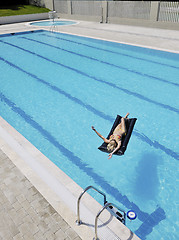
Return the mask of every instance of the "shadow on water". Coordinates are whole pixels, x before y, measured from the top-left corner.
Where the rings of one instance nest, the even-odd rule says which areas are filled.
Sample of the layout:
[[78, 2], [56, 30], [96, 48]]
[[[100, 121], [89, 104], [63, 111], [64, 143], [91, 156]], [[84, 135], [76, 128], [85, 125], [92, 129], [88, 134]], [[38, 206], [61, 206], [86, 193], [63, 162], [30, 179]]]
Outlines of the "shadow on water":
[[155, 199], [156, 195], [157, 196], [159, 184], [159, 181], [157, 173], [157, 167], [159, 163], [159, 158], [156, 154], [152, 153], [144, 153], [141, 158], [136, 169], [136, 180], [134, 184], [134, 191], [136, 196], [142, 200], [150, 200]]

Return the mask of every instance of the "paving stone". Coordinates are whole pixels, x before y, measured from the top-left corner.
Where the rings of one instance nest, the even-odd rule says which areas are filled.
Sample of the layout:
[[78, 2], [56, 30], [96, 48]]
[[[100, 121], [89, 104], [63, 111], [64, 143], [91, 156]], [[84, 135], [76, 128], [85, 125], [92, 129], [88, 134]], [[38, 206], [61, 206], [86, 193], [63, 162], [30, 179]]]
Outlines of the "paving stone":
[[12, 183], [12, 179], [8, 177], [9, 178], [4, 179], [4, 181], [3, 181], [7, 186], [11, 184]]
[[24, 235], [28, 232], [30, 231], [28, 223], [22, 223], [19, 227], [19, 231], [20, 231], [22, 235]]
[[28, 211], [28, 210], [31, 206], [29, 202], [26, 200], [21, 203], [21, 208], [22, 206], [24, 210], [27, 211]]
[[20, 219], [17, 213], [15, 216], [14, 215], [12, 219], [16, 226], [20, 226], [23, 222], [23, 220], [21, 217]]
[[74, 233], [74, 231], [71, 227], [69, 228], [68, 228], [65, 232], [67, 236], [71, 239], [75, 239], [78, 235], [77, 235], [75, 231]]
[[71, 239], [67, 236], [64, 240], [73, 240]]
[[35, 210], [31, 207], [28, 209], [28, 213], [30, 217], [31, 217], [34, 222], [38, 222], [39, 221], [39, 217]]
[[49, 214], [52, 215], [56, 212], [54, 208], [50, 205], [46, 208], [46, 209]]
[[2, 205], [5, 211], [7, 212], [12, 210], [13, 208], [13, 207], [7, 199], [5, 197], [6, 201], [2, 204], [4, 205]]
[[42, 198], [39, 202], [40, 206], [43, 208], [49, 207], [50, 205], [47, 201]]
[[2, 191], [8, 187], [1, 181], [0, 186], [1, 191]]
[[69, 225], [65, 222], [67, 221], [62, 220], [59, 224], [61, 229], [63, 229], [65, 232], [69, 227]]
[[[43, 211], [39, 213], [39, 215], [41, 218], [41, 219], [45, 221], [46, 219], [50, 221], [51, 221], [51, 215], [45, 211], [45, 208]], [[46, 223], [47, 223], [47, 222], [46, 221]]]
[[80, 240], [82, 239], [78, 236], [73, 240]]
[[28, 180], [16, 167], [0, 149], [0, 240], [68, 240], [73, 240], [73, 238], [77, 236], [76, 240], [80, 240], [77, 234], [71, 228], [55, 210]]
[[29, 190], [32, 186], [30, 182], [26, 179], [23, 179], [21, 180], [26, 187], [27, 190], [28, 188], [28, 192]]
[[39, 230], [38, 225], [37, 227], [37, 223], [32, 222], [28, 222], [30, 230], [33, 235], [36, 234]]
[[35, 235], [34, 233], [34, 238], [35, 240], [39, 240], [43, 235], [43, 233], [39, 230]]
[[55, 221], [59, 223], [64, 219], [60, 216], [60, 215], [55, 212], [52, 216]]
[[45, 222], [41, 220], [38, 225], [38, 227], [41, 231], [45, 233], [47, 230], [48, 232], [48, 226]]
[[27, 217], [27, 212], [22, 208], [18, 210], [17, 213], [18, 217], [23, 219], [26, 215]]
[[60, 228], [55, 234], [55, 236], [58, 238], [56, 239], [64, 240], [67, 236]]
[[27, 216], [23, 218], [23, 222], [25, 223], [26, 221], [28, 224], [33, 223], [33, 221], [31, 217], [29, 216], [31, 215], [27, 215]]
[[49, 225], [48, 223], [48, 228], [51, 229], [51, 232], [55, 233], [60, 229], [60, 225], [58, 223], [54, 224], [55, 223], [50, 223]]
[[10, 231], [10, 233], [12, 237], [16, 235], [20, 232], [19, 230], [13, 222], [14, 221], [10, 222], [12, 223], [8, 222], [8, 227]]
[[19, 194], [21, 195], [16, 196], [16, 198], [20, 204], [26, 200], [25, 196], [23, 194]]
[[16, 199], [13, 193], [14, 192], [12, 192], [8, 189], [6, 187], [6, 190], [4, 190], [4, 194], [8, 201], [12, 204], [16, 202]]
[[39, 202], [39, 199], [37, 197], [31, 202], [31, 206], [36, 210], [38, 210], [37, 213], [39, 210], [40, 208], [41, 210], [41, 206]]
[[55, 234], [53, 234], [50, 230], [44, 234], [44, 238], [50, 240], [55, 240], [56, 238]]
[[38, 230], [39, 231], [34, 234], [34, 239], [36, 239], [43, 234], [40, 232], [42, 231]]
[[21, 233], [18, 234], [13, 237], [13, 240], [24, 240], [24, 239]]
[[21, 207], [20, 203], [17, 201], [11, 205], [13, 206], [13, 207], [16, 211], [20, 209]]
[[34, 237], [32, 233], [30, 232], [26, 232], [26, 234], [22, 237], [26, 240], [34, 240]]
[[11, 218], [12, 219], [16, 217], [17, 217], [17, 212], [13, 207], [8, 213]]
[[27, 194], [26, 198], [29, 203], [33, 202], [36, 198], [36, 195], [28, 194]]
[[29, 194], [33, 195], [37, 194], [37, 191], [35, 187], [31, 185], [32, 186], [28, 189], [29, 193]]

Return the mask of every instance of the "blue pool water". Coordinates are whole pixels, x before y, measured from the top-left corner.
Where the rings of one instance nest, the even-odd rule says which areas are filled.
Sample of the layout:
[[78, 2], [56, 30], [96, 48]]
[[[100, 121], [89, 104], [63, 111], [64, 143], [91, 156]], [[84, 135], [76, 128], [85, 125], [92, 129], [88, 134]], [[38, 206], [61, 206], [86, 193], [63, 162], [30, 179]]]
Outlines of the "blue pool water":
[[[31, 33], [21, 33], [13, 35], [1, 35], [0, 40], [0, 115], [13, 126], [61, 169], [83, 188], [89, 185], [95, 186], [107, 194], [107, 200], [116, 204], [125, 210], [134, 209], [138, 217], [134, 222], [127, 221], [126, 225], [142, 239], [151, 240], [165, 239], [176, 240], [179, 227], [177, 215], [179, 197], [177, 185], [178, 175], [178, 146], [179, 82], [179, 55], [177, 54], [82, 37], [45, 31], [38, 31]], [[117, 114], [124, 115], [130, 111], [130, 117], [137, 117], [137, 121], [127, 149], [124, 156], [114, 156], [109, 161], [106, 153], [100, 152], [97, 148], [102, 142], [91, 129], [91, 125], [95, 126], [98, 131], [106, 137]], [[97, 195], [92, 195], [100, 201]]]
[[59, 20], [51, 21], [53, 20], [49, 21], [46, 21], [34, 22], [29, 25], [44, 26], [60, 25], [72, 25], [77, 23], [73, 21], [65, 21]]

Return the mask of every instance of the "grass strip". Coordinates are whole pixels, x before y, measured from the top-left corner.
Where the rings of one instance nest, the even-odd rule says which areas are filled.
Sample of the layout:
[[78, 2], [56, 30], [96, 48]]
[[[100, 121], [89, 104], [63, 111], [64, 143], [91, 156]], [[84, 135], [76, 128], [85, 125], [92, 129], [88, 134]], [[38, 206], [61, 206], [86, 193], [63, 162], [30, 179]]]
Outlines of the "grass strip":
[[8, 16], [19, 15], [33, 14], [38, 13], [42, 13], [49, 12], [50, 10], [46, 8], [34, 6], [32, 5], [11, 5], [9, 6], [0, 6], [0, 17]]

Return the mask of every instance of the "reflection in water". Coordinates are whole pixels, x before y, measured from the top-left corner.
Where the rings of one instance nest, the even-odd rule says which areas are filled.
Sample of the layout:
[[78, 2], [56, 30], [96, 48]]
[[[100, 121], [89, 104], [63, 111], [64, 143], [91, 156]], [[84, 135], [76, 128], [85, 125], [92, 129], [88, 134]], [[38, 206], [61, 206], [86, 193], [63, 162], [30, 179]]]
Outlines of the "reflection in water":
[[136, 180], [134, 186], [135, 195], [139, 198], [143, 200], [150, 200], [155, 199], [156, 195], [157, 197], [159, 182], [157, 172], [157, 166], [159, 163], [159, 159], [157, 155], [153, 153], [144, 153], [142, 156], [136, 169]]

